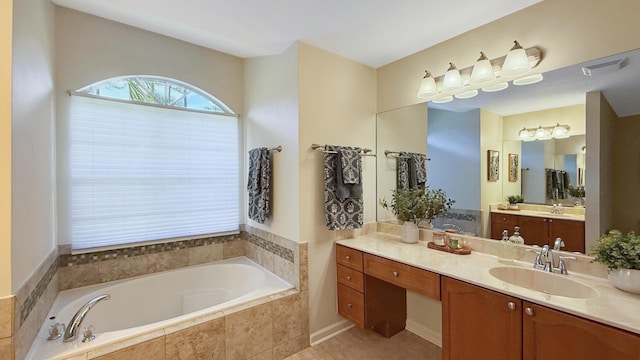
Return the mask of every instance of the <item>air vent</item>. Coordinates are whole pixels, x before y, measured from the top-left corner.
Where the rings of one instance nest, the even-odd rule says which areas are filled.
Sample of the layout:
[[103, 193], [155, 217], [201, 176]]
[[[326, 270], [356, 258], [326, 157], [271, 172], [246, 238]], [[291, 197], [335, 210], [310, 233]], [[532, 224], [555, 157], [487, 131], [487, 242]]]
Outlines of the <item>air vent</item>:
[[615, 60], [599, 64], [592, 65], [590, 66], [582, 67], [582, 71], [585, 76], [592, 76], [603, 73], [613, 72], [618, 70], [626, 66], [627, 58], [623, 58], [621, 59]]

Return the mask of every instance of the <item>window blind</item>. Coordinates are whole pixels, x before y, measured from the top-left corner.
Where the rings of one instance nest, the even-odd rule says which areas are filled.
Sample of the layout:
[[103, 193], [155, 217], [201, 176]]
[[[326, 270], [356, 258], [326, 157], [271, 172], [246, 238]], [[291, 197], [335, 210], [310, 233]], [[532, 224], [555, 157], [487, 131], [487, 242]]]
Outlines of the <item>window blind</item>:
[[232, 231], [237, 231], [239, 226], [239, 181], [238, 126], [236, 117], [140, 105], [79, 96], [71, 96], [69, 126], [69, 155], [70, 232], [72, 247], [78, 249]]

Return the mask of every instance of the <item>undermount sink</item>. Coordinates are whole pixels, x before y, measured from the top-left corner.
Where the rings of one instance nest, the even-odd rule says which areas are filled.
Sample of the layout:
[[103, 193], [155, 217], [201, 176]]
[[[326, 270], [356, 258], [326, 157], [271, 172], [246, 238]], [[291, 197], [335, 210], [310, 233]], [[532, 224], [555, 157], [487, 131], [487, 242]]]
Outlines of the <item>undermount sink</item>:
[[504, 282], [520, 287], [552, 295], [574, 298], [590, 298], [598, 296], [598, 292], [591, 287], [565, 277], [561, 275], [552, 274], [539, 270], [524, 268], [502, 266], [504, 267], [494, 267], [489, 270], [490, 275]]

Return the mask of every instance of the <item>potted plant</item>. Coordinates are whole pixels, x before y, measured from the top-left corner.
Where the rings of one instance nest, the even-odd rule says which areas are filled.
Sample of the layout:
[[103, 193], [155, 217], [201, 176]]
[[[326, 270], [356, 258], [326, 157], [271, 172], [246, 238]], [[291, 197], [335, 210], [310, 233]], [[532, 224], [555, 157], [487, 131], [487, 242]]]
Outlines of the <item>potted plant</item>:
[[640, 235], [636, 235], [633, 231], [625, 234], [617, 230], [612, 230], [601, 236], [597, 244], [592, 247], [589, 254], [595, 257], [593, 261], [601, 263], [607, 266], [609, 270], [609, 279], [615, 287], [625, 291], [640, 294]]
[[390, 203], [384, 198], [380, 200], [380, 204], [384, 209], [391, 210], [396, 217], [404, 222], [403, 227], [403, 231], [407, 236], [403, 236], [403, 241], [412, 243], [417, 242], [418, 233], [417, 225], [426, 220], [430, 223], [434, 218], [450, 209], [455, 201], [447, 197], [445, 192], [441, 189], [431, 190], [428, 187], [424, 189], [401, 189], [393, 190]]
[[570, 185], [569, 187], [568, 185], [568, 191], [570, 195], [576, 199], [575, 201], [575, 205], [578, 206], [584, 206], [585, 191], [585, 187], [584, 186], [580, 186], [574, 187]]
[[509, 201], [509, 208], [512, 209], [518, 209], [518, 203], [522, 203], [524, 202], [524, 198], [521, 195], [517, 194], [515, 195], [509, 195], [507, 198], [508, 203]]

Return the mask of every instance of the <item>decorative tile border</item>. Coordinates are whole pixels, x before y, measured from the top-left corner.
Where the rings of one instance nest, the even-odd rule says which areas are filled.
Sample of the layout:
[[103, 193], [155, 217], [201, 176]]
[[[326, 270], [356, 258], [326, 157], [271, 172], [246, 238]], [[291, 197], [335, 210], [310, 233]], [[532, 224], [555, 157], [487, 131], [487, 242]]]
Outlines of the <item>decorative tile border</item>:
[[182, 249], [186, 249], [215, 244], [221, 244], [241, 239], [241, 234], [231, 234], [233, 235], [216, 236], [154, 244], [137, 246], [119, 249], [107, 250], [81, 254], [66, 254], [60, 255], [59, 260], [60, 267], [95, 263], [109, 260], [154, 254]]
[[31, 290], [30, 294], [27, 297], [20, 305], [20, 314], [19, 325], [22, 326], [22, 325], [36, 305], [42, 295], [57, 272], [58, 264], [58, 258], [56, 258], [51, 264], [47, 270], [44, 275], [38, 282], [35, 288]]
[[293, 250], [284, 247], [280, 245], [270, 241], [266, 240], [259, 236], [243, 231], [242, 233], [242, 237], [251, 243], [269, 252], [281, 257], [289, 262], [294, 263], [294, 254]]

